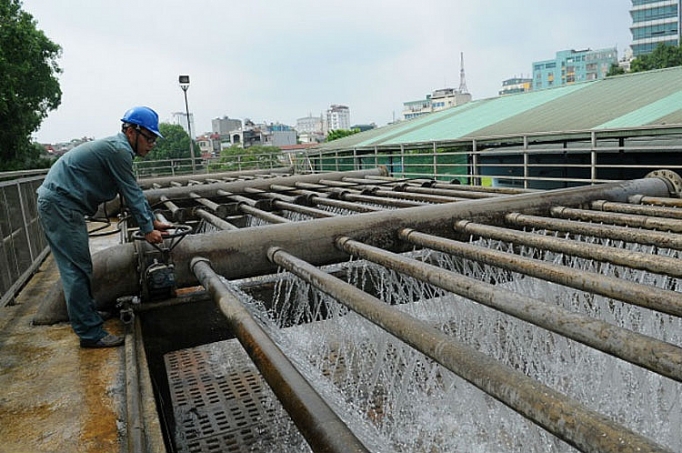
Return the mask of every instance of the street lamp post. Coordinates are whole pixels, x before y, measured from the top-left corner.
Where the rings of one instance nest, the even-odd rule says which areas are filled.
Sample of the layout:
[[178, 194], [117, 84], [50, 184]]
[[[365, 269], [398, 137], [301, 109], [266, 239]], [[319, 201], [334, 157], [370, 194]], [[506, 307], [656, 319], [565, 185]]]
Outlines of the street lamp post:
[[192, 138], [191, 125], [189, 112], [188, 105], [187, 95], [187, 91], [189, 87], [190, 81], [189, 75], [179, 75], [179, 82], [180, 86], [184, 93], [188, 131], [189, 137], [190, 138], [189, 145], [190, 155], [192, 167], [193, 174], [196, 173], [195, 157], [194, 156]]

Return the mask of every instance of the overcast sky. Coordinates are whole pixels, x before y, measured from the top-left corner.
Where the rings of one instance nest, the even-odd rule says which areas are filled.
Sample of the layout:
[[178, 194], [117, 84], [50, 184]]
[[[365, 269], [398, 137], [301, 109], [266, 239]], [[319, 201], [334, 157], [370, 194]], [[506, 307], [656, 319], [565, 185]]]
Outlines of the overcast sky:
[[117, 133], [123, 112], [133, 105], [148, 105], [158, 112], [162, 121], [169, 121], [172, 112], [185, 112], [184, 97], [177, 80], [181, 73], [192, 77], [188, 94], [189, 110], [194, 116], [197, 133], [211, 131], [211, 119], [222, 116], [295, 126], [296, 118], [323, 113], [332, 104], [348, 105], [352, 124], [376, 123], [379, 127], [401, 117], [403, 102], [422, 99], [435, 89], [460, 86], [460, 56], [463, 52], [467, 87], [475, 100], [497, 96], [503, 80], [516, 76], [530, 76], [533, 61], [553, 59], [558, 50], [617, 47], [621, 56], [631, 43], [629, 0], [523, 0], [422, 0], [418, 1], [360, 0], [329, 1], [321, 0], [116, 0], [23, 0], [23, 10], [33, 15], [39, 29], [62, 48], [60, 83], [63, 93], [61, 106], [50, 114], [35, 137], [40, 142], [61, 142], [85, 136], [99, 138]]

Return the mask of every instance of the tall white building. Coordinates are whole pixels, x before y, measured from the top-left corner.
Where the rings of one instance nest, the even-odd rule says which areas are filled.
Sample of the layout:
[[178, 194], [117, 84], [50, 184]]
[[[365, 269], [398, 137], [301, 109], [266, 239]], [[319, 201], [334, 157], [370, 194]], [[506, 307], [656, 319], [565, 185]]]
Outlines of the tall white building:
[[295, 128], [297, 132], [302, 133], [322, 133], [324, 129], [324, 123], [322, 115], [317, 117], [310, 115], [309, 116], [297, 119]]
[[188, 129], [187, 114], [184, 112], [172, 112], [171, 117], [170, 124], [176, 125], [180, 125], [191, 138], [195, 140], [197, 133], [194, 123], [194, 118], [192, 113], [189, 114], [191, 130], [191, 133]]
[[329, 131], [342, 129], [345, 130], [350, 130], [350, 111], [348, 107], [343, 105], [332, 104], [326, 113], [327, 119], [326, 129], [325, 132], [328, 133]]

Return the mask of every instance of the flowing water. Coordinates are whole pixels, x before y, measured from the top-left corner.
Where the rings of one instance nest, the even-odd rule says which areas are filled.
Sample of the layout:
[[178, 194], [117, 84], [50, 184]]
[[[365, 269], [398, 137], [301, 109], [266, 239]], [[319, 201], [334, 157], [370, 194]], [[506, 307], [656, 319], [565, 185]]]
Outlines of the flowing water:
[[[280, 272], [275, 300], [266, 304], [243, 295], [245, 303], [298, 368], [373, 452], [571, 452], [576, 450], [407, 345], [286, 272]], [[454, 338], [614, 419], [622, 425], [676, 451], [682, 451], [682, 384], [489, 308], [365, 261], [345, 262], [348, 282], [360, 287], [373, 286], [380, 300], [428, 323]], [[675, 344], [682, 345], [682, 323], [681, 319], [518, 274], [433, 252], [426, 252], [439, 266], [581, 313]], [[517, 253], [579, 269], [604, 274], [679, 291], [679, 279], [525, 247]], [[608, 245], [655, 254], [678, 257], [679, 252], [582, 237], [583, 242]], [[511, 245], [495, 241], [479, 241], [480, 245], [511, 252]]]

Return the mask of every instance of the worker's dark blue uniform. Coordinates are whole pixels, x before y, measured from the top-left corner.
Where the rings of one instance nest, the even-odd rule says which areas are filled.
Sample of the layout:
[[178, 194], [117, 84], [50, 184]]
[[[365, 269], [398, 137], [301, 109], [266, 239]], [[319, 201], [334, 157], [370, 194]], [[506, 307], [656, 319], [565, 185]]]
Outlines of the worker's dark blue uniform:
[[124, 133], [120, 133], [114, 136], [85, 143], [67, 152], [52, 167], [38, 190], [38, 209], [41, 223], [60, 272], [68, 313], [72, 327], [82, 341], [97, 341], [107, 335], [103, 327], [103, 320], [97, 312], [91, 289], [92, 267], [87, 227], [84, 216], [93, 216], [101, 203], [112, 200], [120, 192], [144, 235], [153, 230], [154, 215], [135, 178], [132, 165], [135, 154]]

